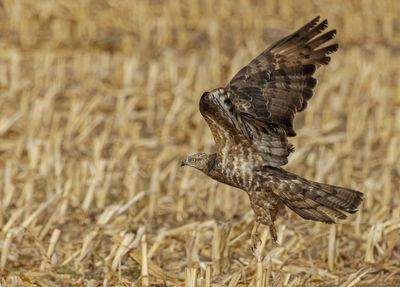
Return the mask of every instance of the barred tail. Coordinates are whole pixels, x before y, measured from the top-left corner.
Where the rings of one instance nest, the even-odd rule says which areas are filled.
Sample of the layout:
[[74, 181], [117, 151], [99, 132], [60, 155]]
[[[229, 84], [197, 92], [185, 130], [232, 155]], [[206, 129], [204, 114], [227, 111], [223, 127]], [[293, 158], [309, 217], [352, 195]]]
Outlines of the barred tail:
[[319, 221], [327, 223], [335, 223], [337, 219], [344, 219], [347, 217], [345, 213], [353, 213], [357, 212], [359, 206], [363, 199], [364, 194], [358, 191], [352, 189], [326, 184], [311, 181], [289, 172], [281, 168], [268, 167], [264, 167], [262, 174], [266, 181], [273, 183], [273, 191], [283, 202], [287, 206], [299, 215], [305, 219]]
[[299, 178], [295, 181], [301, 184], [302, 203], [297, 200], [291, 201], [292, 200], [284, 201], [287, 206], [299, 215], [305, 219], [314, 220], [329, 223], [335, 223], [337, 219], [345, 219], [347, 216], [342, 212], [353, 213], [358, 212], [358, 207], [363, 199], [363, 193], [352, 189], [314, 182], [303, 179], [299, 180]]

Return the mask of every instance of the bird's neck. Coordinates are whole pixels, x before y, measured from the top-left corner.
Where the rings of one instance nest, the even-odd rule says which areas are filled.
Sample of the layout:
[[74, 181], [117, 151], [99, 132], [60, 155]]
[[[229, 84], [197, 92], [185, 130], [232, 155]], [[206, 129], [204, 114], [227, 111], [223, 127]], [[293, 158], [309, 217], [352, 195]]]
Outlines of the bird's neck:
[[207, 169], [202, 172], [206, 173], [208, 175], [213, 172], [217, 170], [219, 165], [219, 161], [216, 153], [213, 153], [208, 155], [208, 160]]
[[218, 181], [232, 186], [236, 187], [235, 185], [228, 180], [223, 170], [221, 161], [220, 160], [216, 153], [209, 155], [208, 168], [207, 170], [203, 171], [205, 174]]

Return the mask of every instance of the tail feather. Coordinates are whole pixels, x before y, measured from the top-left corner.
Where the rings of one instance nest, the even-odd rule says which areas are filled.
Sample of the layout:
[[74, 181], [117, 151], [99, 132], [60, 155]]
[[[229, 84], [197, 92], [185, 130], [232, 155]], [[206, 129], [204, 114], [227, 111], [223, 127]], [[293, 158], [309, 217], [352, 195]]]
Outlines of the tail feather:
[[315, 182], [310, 182], [311, 186], [318, 190], [322, 190], [324, 194], [327, 201], [333, 205], [331, 206], [346, 212], [350, 213], [354, 213], [358, 211], [358, 207], [363, 200], [364, 194], [358, 191], [352, 189], [326, 184], [319, 183]]
[[334, 223], [338, 219], [344, 219], [347, 217], [345, 213], [355, 213], [363, 199], [363, 193], [352, 189], [326, 184], [310, 181], [282, 169], [268, 167], [267, 172], [271, 177], [265, 179], [274, 181], [278, 180], [277, 188], [273, 190], [289, 208], [305, 219], [314, 220], [329, 223]]
[[363, 199], [363, 193], [358, 191], [346, 188], [309, 181], [302, 178], [298, 181], [301, 185], [301, 192], [306, 202], [310, 202], [307, 207], [301, 210], [297, 207], [293, 205], [292, 201], [285, 202], [288, 207], [304, 218], [314, 220], [321, 221], [327, 223], [335, 223], [335, 219], [345, 219], [347, 216], [342, 211], [349, 213], [355, 213], [359, 205]]
[[319, 210], [319, 208], [312, 208], [310, 207], [306, 208], [302, 208], [298, 207], [291, 203], [285, 202], [288, 207], [303, 218], [303, 219], [310, 220], [319, 221], [330, 224], [335, 222], [329, 214], [328, 212]]

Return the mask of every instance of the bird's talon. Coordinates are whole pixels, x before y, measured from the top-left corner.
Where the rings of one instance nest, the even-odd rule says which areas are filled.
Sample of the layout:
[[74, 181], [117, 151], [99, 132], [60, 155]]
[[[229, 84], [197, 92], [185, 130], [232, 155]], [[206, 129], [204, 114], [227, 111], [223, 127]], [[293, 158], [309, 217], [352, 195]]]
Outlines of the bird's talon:
[[262, 242], [261, 237], [260, 239], [259, 235], [257, 231], [251, 236], [252, 244], [251, 248], [253, 252], [254, 253], [257, 249], [260, 245], [261, 247]]

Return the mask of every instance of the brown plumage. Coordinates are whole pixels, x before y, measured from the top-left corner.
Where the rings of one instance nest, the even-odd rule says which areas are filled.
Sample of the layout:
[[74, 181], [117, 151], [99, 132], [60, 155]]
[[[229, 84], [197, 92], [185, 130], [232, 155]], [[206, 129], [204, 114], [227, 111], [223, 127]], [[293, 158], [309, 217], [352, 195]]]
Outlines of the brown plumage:
[[328, 64], [330, 60], [329, 55], [338, 49], [338, 44], [323, 45], [335, 37], [336, 30], [324, 32], [328, 25], [327, 19], [320, 22], [317, 17], [295, 32], [272, 45], [238, 72], [225, 88], [219, 88], [203, 94], [199, 105], [200, 111], [210, 128], [215, 140], [217, 153], [209, 155], [202, 153], [192, 155], [181, 163], [196, 168], [218, 181], [245, 190], [249, 195], [251, 206], [255, 213], [257, 222], [268, 225], [273, 239], [277, 240], [274, 222], [277, 216], [286, 206], [305, 219], [333, 223], [338, 219], [347, 218], [344, 212], [355, 213], [363, 198], [363, 193], [354, 190], [310, 181], [284, 170], [280, 167], [286, 164], [288, 155], [295, 150], [286, 138], [296, 135], [293, 126], [293, 120], [296, 113], [306, 109], [308, 101], [312, 98], [317, 81], [313, 76], [318, 67]]

